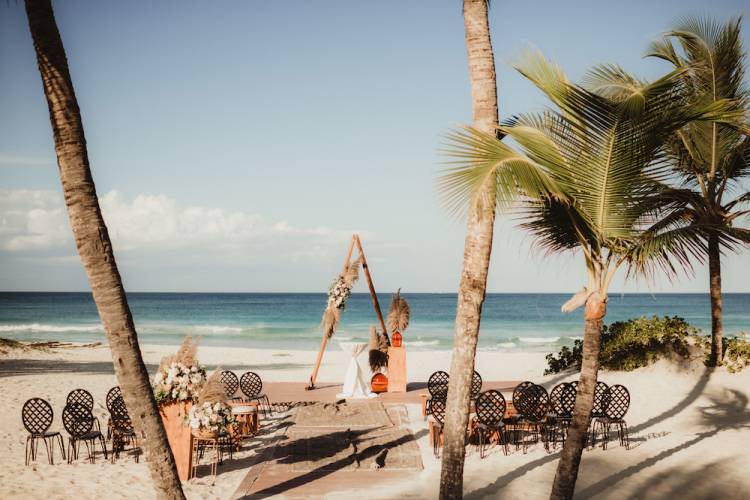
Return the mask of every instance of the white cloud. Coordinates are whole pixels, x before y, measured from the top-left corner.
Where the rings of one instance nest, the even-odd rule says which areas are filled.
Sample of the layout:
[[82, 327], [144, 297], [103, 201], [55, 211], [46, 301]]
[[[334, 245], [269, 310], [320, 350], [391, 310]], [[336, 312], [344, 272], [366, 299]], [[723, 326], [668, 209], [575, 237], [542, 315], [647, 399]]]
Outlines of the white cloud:
[[[284, 220], [273, 221], [258, 214], [241, 211], [231, 211], [216, 207], [183, 206], [178, 201], [163, 194], [137, 196], [129, 201], [116, 191], [111, 191], [100, 197], [100, 204], [117, 255], [134, 251], [143, 252], [183, 250], [195, 254], [223, 254], [229, 258], [241, 258], [251, 248], [285, 254], [296, 260], [309, 256], [325, 254], [332, 244], [339, 246], [352, 233], [324, 227], [300, 228]], [[46, 251], [53, 254], [71, 255], [72, 237], [62, 196], [52, 191], [0, 190], [0, 249], [10, 252]]]

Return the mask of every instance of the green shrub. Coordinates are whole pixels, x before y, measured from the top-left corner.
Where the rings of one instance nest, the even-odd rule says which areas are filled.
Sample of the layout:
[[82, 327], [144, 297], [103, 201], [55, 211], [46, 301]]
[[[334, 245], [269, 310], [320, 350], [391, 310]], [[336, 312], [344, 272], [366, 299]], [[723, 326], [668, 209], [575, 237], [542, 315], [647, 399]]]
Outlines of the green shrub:
[[[604, 369], [629, 371], [648, 365], [660, 358], [673, 353], [683, 357], [688, 357], [692, 337], [698, 336], [698, 330], [679, 317], [667, 317], [659, 318], [655, 316], [650, 319], [643, 317], [622, 322], [616, 322], [608, 326], [604, 325], [602, 331], [600, 365]], [[546, 357], [549, 366], [544, 375], [557, 373], [570, 368], [580, 370], [582, 358], [583, 340], [576, 340], [572, 349], [564, 346], [556, 356], [549, 353]]]
[[750, 364], [750, 342], [748, 342], [746, 333], [742, 332], [738, 336], [731, 338], [725, 338], [723, 343], [724, 353], [724, 363], [728, 371], [734, 373], [740, 371]]

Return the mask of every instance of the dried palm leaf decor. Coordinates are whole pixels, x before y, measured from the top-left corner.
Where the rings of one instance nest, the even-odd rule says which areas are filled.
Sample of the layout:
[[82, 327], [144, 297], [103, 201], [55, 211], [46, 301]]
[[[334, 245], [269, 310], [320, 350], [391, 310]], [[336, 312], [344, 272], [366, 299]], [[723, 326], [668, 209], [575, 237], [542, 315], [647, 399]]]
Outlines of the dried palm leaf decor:
[[220, 378], [221, 368], [217, 367], [208, 377], [198, 393], [198, 404], [202, 405], [205, 403], [212, 403], [223, 402], [226, 397], [223, 385]]
[[369, 351], [369, 364], [372, 372], [377, 372], [384, 368], [386, 368], [388, 363], [388, 339], [380, 332], [378, 332], [374, 326], [370, 326]]
[[407, 301], [400, 294], [400, 289], [392, 297], [390, 309], [387, 319], [387, 323], [388, 329], [392, 332], [399, 332], [403, 333], [409, 325], [410, 315], [410, 309]]

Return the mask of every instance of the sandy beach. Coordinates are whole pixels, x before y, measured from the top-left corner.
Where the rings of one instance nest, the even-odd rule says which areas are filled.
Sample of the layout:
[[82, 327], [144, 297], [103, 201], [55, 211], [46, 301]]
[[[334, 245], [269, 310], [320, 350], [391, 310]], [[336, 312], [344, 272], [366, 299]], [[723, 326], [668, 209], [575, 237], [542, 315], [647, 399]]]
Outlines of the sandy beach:
[[[730, 374], [723, 370], [708, 371], [696, 360], [679, 366], [667, 360], [629, 373], [601, 371], [600, 380], [627, 385], [632, 395], [632, 405], [626, 418], [631, 430], [631, 450], [625, 450], [613, 442], [605, 452], [600, 448], [584, 453], [576, 498], [700, 498], [717, 497], [740, 498], [750, 487], [750, 455], [745, 451], [750, 434], [750, 411], [747, 406], [750, 373]], [[144, 460], [137, 465], [132, 456], [122, 457], [113, 465], [99, 457], [93, 466], [82, 459], [69, 466], [56, 455], [57, 464], [49, 466], [43, 451], [36, 465], [27, 467], [23, 463], [25, 433], [19, 415], [24, 400], [36, 396], [48, 399], [56, 410], [53, 430], [63, 429], [59, 417], [67, 392], [79, 386], [88, 389], [95, 398], [95, 414], [104, 422], [107, 416], [103, 403], [107, 389], [116, 384], [107, 346], [43, 349], [8, 349], [0, 357], [0, 403], [5, 410], [0, 415], [0, 495], [4, 498], [68, 498], [74, 493], [79, 498], [152, 498], [151, 482]], [[547, 454], [541, 445], [535, 445], [526, 454], [518, 450], [505, 457], [497, 446], [482, 461], [474, 447], [468, 447], [465, 474], [465, 498], [494, 498], [501, 494], [529, 498], [547, 498], [559, 454]], [[200, 360], [211, 367], [218, 365], [236, 371], [255, 370], [267, 381], [302, 381], [307, 378], [316, 353], [309, 351], [282, 352], [235, 348], [200, 347]], [[541, 377], [545, 364], [542, 353], [479, 352], [476, 365], [485, 380], [533, 380], [549, 388], [563, 380], [575, 379], [574, 375]], [[411, 481], [372, 491], [372, 498], [433, 498], [437, 495], [440, 462], [433, 457], [418, 405], [408, 405], [409, 424], [418, 442], [424, 467]], [[230, 498], [242, 480], [259, 444], [270, 437], [272, 422], [267, 433], [247, 442], [234, 460], [221, 467], [214, 487], [204, 476], [184, 484], [188, 498]], [[423, 381], [435, 370], [449, 367], [450, 351], [409, 352], [409, 381]], [[331, 346], [324, 360], [319, 381], [341, 381], [347, 357], [339, 348]], [[164, 355], [174, 352], [174, 346], [145, 346], [141, 348], [151, 370]], [[347, 492], [340, 491], [326, 497], [347, 498]]]

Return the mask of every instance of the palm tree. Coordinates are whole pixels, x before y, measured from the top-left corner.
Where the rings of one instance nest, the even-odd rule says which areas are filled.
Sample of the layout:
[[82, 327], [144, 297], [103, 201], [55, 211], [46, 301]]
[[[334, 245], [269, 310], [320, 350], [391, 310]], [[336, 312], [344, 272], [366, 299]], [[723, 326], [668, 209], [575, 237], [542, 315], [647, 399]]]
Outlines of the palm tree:
[[102, 216], [89, 164], [81, 116], [69, 71], [66, 55], [54, 16], [50, 0], [26, 0], [25, 5], [44, 90], [48, 105], [60, 175], [65, 200], [78, 251], [88, 277], [93, 296], [108, 339], [113, 358], [115, 373], [136, 429], [143, 437], [141, 444], [145, 452], [158, 498], [180, 499], [184, 497], [174, 460], [153, 394], [139, 347], [135, 327], [115, 260], [106, 225]]
[[[459, 288], [454, 338], [444, 436], [444, 450], [441, 473], [440, 499], [461, 498], [463, 489], [463, 468], [465, 453], [465, 430], [467, 425], [471, 378], [473, 373], [482, 306], [484, 301], [493, 236], [495, 207], [491, 189], [484, 189], [489, 195], [482, 198], [469, 209], [465, 239], [463, 267]], [[476, 128], [488, 134], [494, 134], [498, 123], [498, 104], [495, 66], [488, 19], [488, 0], [463, 0], [463, 10], [465, 37], [471, 86], [473, 123]]]
[[[747, 122], [744, 129], [718, 123], [692, 123], [675, 132], [669, 143], [669, 152], [674, 171], [680, 184], [675, 195], [683, 199], [685, 206], [676, 218], [697, 241], [707, 241], [706, 250], [709, 266], [712, 335], [710, 364], [717, 366], [722, 364], [723, 348], [721, 273], [721, 249], [736, 250], [750, 243], [750, 230], [736, 226], [739, 219], [750, 212], [741, 209], [750, 202], [750, 194], [742, 188], [741, 180], [750, 177], [750, 140]], [[732, 101], [737, 111], [747, 110], [750, 102], [750, 92], [744, 82], [745, 58], [741, 38], [741, 18], [733, 19], [722, 25], [709, 18], [686, 18], [663, 38], [653, 43], [648, 55], [666, 60], [682, 72], [682, 76], [694, 102], [713, 102], [723, 99]]]
[[[588, 83], [595, 91], [569, 82], [561, 70], [536, 53], [530, 53], [517, 68], [544, 93], [558, 109], [515, 117], [499, 129], [501, 133], [515, 141], [520, 152], [490, 134], [471, 128], [453, 134], [450, 154], [456, 163], [441, 180], [444, 194], [454, 206], [483, 197], [482, 187], [487, 185], [485, 178], [490, 177], [501, 209], [521, 194], [523, 201], [515, 206], [524, 221], [522, 227], [531, 232], [538, 246], [549, 252], [581, 251], [589, 278], [586, 287], [562, 307], [566, 312], [585, 304], [583, 358], [573, 419], [555, 477], [551, 498], [572, 498], [591, 413], [599, 363], [601, 327], [605, 315], [608, 290], [617, 271], [625, 265], [633, 271], [648, 274], [660, 268], [672, 273], [679, 267], [690, 267], [689, 257], [698, 251], [691, 239], [686, 241], [670, 226], [656, 228], [653, 224], [667, 217], [677, 204], [662, 193], [667, 189], [662, 182], [669, 173], [662, 154], [662, 146], [672, 132], [691, 120], [722, 119], [727, 106], [721, 102], [700, 107], [686, 105], [684, 86], [677, 70], [651, 83], [638, 81], [616, 66], [598, 66], [588, 76]], [[517, 167], [512, 177], [504, 175], [508, 163]], [[627, 79], [630, 85], [613, 88], [614, 82]], [[543, 192], [530, 190], [528, 186], [545, 188]]]

